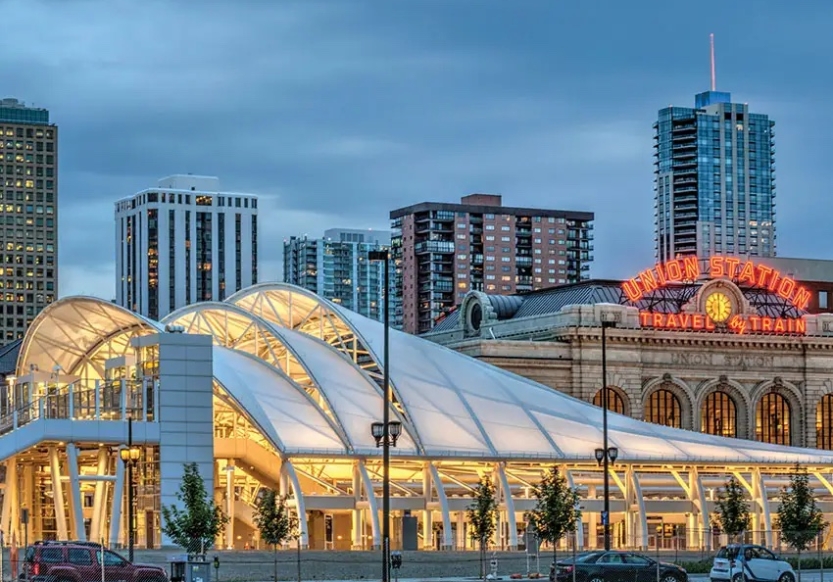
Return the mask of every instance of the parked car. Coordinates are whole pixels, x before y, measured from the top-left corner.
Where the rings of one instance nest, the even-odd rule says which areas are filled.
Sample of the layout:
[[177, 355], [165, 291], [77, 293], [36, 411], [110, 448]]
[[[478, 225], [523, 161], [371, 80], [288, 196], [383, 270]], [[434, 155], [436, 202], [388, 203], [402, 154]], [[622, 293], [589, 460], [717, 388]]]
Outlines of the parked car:
[[[636, 553], [620, 551], [595, 551], [581, 554], [574, 559], [559, 560], [550, 570], [550, 582], [572, 582], [574, 571], [576, 582], [657, 582], [657, 562], [651, 558]], [[659, 562], [659, 578], [661, 582], [688, 582], [687, 572], [681, 567], [674, 564]]]
[[[31, 582], [84, 582], [102, 579], [102, 550], [100, 545], [90, 542], [42, 542], [27, 547], [19, 579], [26, 579]], [[138, 582], [169, 582], [165, 570], [159, 566], [134, 564], [114, 552], [104, 549], [103, 556], [105, 579], [109, 581]]]
[[794, 582], [796, 577], [793, 569], [787, 561], [782, 559], [766, 548], [756, 545], [743, 545], [733, 544], [720, 549], [714, 558], [713, 565], [709, 575], [711, 582], [743, 582], [743, 574], [745, 573], [746, 580], [752, 582]]

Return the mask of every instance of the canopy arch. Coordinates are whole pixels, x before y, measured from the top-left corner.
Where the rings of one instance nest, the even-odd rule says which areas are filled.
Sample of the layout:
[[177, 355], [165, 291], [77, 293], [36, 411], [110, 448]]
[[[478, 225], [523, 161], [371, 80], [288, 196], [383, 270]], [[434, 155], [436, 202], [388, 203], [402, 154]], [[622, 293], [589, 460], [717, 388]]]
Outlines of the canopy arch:
[[53, 370], [90, 379], [104, 378], [104, 363], [107, 359], [125, 355], [131, 350], [130, 338], [162, 331], [161, 325], [110, 302], [91, 297], [74, 297], [50, 304], [35, 319], [27, 332], [21, 347], [16, 367], [17, 375], [24, 375], [33, 370], [48, 371]]
[[[306, 334], [328, 343], [353, 361], [361, 368], [382, 388], [384, 383], [381, 357], [371, 346], [345, 311], [306, 289], [283, 283], [261, 283], [240, 291], [229, 297], [226, 301], [274, 325]], [[401, 401], [395, 382], [391, 377], [391, 398], [400, 415], [407, 419], [407, 412]]]
[[[215, 346], [214, 354], [215, 397], [223, 401], [249, 420], [252, 425], [271, 446], [282, 454], [295, 452], [299, 450], [323, 452], [338, 450], [350, 453], [350, 445], [309, 395], [281, 374], [276, 368], [249, 354]], [[247, 434], [237, 436], [250, 438]]]
[[[209, 333], [220, 346], [250, 354], [281, 369], [287, 378], [302, 386], [332, 422], [351, 450], [376, 448], [371, 435], [370, 424], [380, 416], [379, 411], [382, 405], [381, 389], [366, 373], [352, 361], [333, 350], [333, 346], [306, 334], [286, 328], [279, 327], [234, 304], [226, 303], [204, 302], [185, 307], [167, 316], [164, 321], [184, 326], [189, 333]], [[419, 446], [412, 424], [394, 407], [392, 414], [403, 421], [404, 431], [400, 446], [404, 450]]]

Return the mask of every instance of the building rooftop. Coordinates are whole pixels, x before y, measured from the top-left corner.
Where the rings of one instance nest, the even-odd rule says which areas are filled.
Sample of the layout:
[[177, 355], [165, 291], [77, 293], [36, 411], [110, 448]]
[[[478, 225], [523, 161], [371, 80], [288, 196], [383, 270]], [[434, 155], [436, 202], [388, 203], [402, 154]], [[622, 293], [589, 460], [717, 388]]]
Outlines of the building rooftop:
[[795, 280], [809, 282], [833, 282], [833, 260], [777, 257], [756, 257], [756, 261], [760, 263], [776, 269]]
[[[616, 304], [636, 307], [641, 311], [664, 313], [676, 313], [695, 296], [703, 281], [697, 281], [686, 284], [671, 284], [647, 294], [638, 302], [631, 302], [622, 289], [622, 281], [612, 280], [590, 280], [579, 283], [564, 285], [513, 295], [486, 295], [500, 320], [519, 319], [559, 313], [565, 306], [574, 305]], [[750, 303], [760, 314], [772, 317], [797, 317], [801, 315], [793, 305], [773, 293], [757, 288], [742, 287]], [[434, 325], [431, 334], [454, 330], [458, 324], [460, 315], [458, 306]], [[506, 309], [506, 300], [512, 300], [512, 309]]]
[[49, 111], [44, 108], [27, 107], [25, 103], [14, 98], [4, 98], [0, 100], [0, 122], [14, 123], [18, 124], [49, 125]]
[[433, 210], [482, 214], [504, 214], [526, 216], [561, 217], [574, 220], [589, 221], [594, 220], [594, 213], [585, 211], [578, 211], [502, 206], [502, 196], [491, 194], [471, 194], [461, 198], [461, 203], [429, 202], [424, 202], [390, 211], [390, 220], [421, 212]]

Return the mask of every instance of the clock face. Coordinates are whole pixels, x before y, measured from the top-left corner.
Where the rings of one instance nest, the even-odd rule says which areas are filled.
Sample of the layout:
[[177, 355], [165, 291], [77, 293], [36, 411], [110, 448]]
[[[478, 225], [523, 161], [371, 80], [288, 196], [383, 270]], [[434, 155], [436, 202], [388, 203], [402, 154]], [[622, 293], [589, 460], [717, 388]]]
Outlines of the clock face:
[[721, 292], [714, 292], [707, 297], [705, 304], [705, 309], [708, 316], [716, 323], [722, 323], [728, 320], [732, 311], [732, 305], [731, 301], [727, 295]]

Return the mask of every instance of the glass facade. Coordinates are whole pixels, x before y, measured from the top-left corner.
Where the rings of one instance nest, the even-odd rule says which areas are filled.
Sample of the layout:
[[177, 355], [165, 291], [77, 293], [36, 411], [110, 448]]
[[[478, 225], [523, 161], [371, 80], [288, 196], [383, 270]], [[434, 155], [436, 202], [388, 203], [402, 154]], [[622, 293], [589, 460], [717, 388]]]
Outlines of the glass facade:
[[28, 107], [15, 99], [2, 99], [0, 102], [0, 122], [19, 124], [44, 125], [49, 125], [49, 111], [45, 109]]
[[682, 255], [743, 254], [768, 257], [776, 255], [775, 208], [774, 122], [765, 115], [750, 113], [746, 104], [731, 103], [730, 93], [708, 92], [696, 96], [696, 108], [671, 107], [660, 110], [655, 127], [655, 234], [657, 259], [663, 261]]
[[[376, 320], [383, 320], [386, 301], [384, 286], [384, 267], [382, 262], [369, 260], [369, 252], [388, 249], [388, 235], [378, 236], [366, 231], [334, 230], [325, 233], [331, 235], [318, 239], [310, 239], [306, 237], [292, 237], [284, 242], [284, 281], [302, 287], [346, 308]], [[393, 289], [396, 268], [394, 261], [390, 261], [390, 284]], [[397, 306], [392, 300], [390, 307], [390, 317], [393, 322]]]

